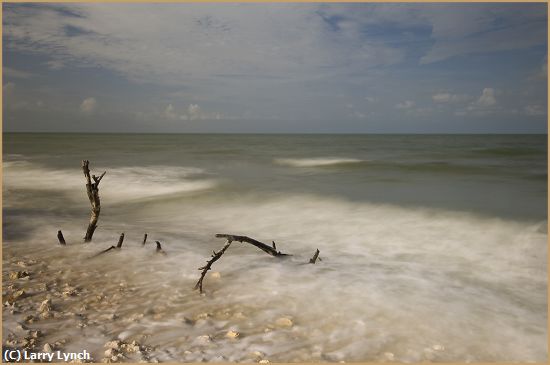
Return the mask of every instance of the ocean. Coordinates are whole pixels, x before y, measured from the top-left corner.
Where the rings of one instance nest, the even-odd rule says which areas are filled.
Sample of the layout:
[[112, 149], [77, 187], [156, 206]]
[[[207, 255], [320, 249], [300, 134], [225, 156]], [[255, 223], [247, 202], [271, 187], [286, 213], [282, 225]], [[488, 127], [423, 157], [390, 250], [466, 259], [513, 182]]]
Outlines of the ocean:
[[[547, 135], [332, 135], [130, 134], [3, 134], [3, 278], [5, 288], [9, 269], [22, 259], [38, 259], [36, 277], [48, 283], [51, 293], [37, 291], [23, 303], [33, 309], [49, 294], [63, 313], [86, 312], [85, 326], [69, 315], [40, 321], [36, 325], [47, 335], [43, 341], [64, 337], [66, 350], [88, 350], [99, 361], [104, 341], [138, 339], [155, 348], [152, 352], [158, 361], [253, 361], [254, 356], [277, 362], [397, 361], [402, 362], [438, 361], [442, 362], [547, 361]], [[205, 277], [203, 295], [192, 289], [206, 260], [225, 243], [216, 233], [247, 235], [293, 255], [287, 259], [274, 258], [246, 243], [235, 242], [211, 269], [218, 274]], [[92, 244], [81, 243], [91, 214], [80, 162], [89, 159], [93, 175], [108, 171], [100, 184], [101, 213]], [[4, 311], [4, 339], [24, 315]], [[124, 249], [91, 259], [92, 255], [116, 243], [121, 232], [125, 233]], [[80, 289], [77, 296], [56, 297], [56, 289], [66, 284]], [[61, 229], [69, 246], [58, 246], [56, 235]], [[159, 240], [167, 255], [156, 255], [153, 242]], [[306, 264], [318, 248], [322, 262]], [[230, 330], [241, 334], [235, 339], [224, 335]], [[143, 233], [148, 233], [148, 244], [142, 247]]]

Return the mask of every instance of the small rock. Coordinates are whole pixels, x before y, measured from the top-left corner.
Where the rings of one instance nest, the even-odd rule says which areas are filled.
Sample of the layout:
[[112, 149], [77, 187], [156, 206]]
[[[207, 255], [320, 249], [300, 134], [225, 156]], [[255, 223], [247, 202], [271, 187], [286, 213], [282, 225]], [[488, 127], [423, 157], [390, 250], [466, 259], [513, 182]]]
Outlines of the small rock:
[[53, 351], [53, 350], [50, 344], [49, 343], [45, 343], [47, 344], [44, 344], [43, 351], [47, 353], [52, 353]]
[[209, 313], [202, 313], [198, 314], [195, 318], [195, 320], [201, 319], [205, 319], [211, 316], [211, 314]]
[[225, 337], [232, 339], [235, 339], [240, 336], [240, 333], [236, 331], [231, 330], [229, 331], [225, 334]]
[[52, 303], [51, 299], [47, 299], [43, 301], [40, 306], [39, 311], [43, 313], [48, 312], [50, 312], [52, 309]]
[[122, 342], [118, 340], [108, 341], [104, 346], [105, 348], [109, 348], [117, 350], [120, 349]]
[[104, 353], [105, 357], [110, 358], [117, 355], [118, 353], [118, 351], [112, 348], [108, 348]]
[[211, 338], [209, 335], [201, 335], [196, 338], [197, 342], [201, 343], [202, 344], [210, 343], [212, 339]]
[[78, 289], [77, 289], [73, 287], [68, 286], [63, 290], [62, 295], [66, 297], [75, 296], [78, 294]]
[[282, 318], [278, 318], [275, 322], [275, 325], [279, 327], [292, 327], [293, 325], [293, 323], [291, 319], [286, 317], [280, 317]]
[[263, 359], [258, 362], [261, 364], [265, 364], [270, 363], [270, 361], [266, 359]]
[[16, 280], [22, 278], [29, 277], [30, 275], [30, 273], [26, 271], [14, 271], [9, 273], [9, 279], [14, 280]]

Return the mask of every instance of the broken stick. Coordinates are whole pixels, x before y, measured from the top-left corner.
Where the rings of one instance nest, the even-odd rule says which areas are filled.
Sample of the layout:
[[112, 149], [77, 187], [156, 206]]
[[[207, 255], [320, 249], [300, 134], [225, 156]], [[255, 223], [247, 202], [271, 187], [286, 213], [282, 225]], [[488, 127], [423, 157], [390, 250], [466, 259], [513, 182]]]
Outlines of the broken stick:
[[83, 172], [86, 179], [86, 188], [88, 197], [92, 208], [91, 211], [91, 215], [89, 223], [84, 240], [86, 242], [91, 242], [93, 234], [97, 226], [97, 223], [101, 209], [99, 195], [99, 183], [106, 173], [106, 171], [102, 173], [98, 178], [93, 174], [90, 178], [89, 161], [87, 160], [82, 160], [82, 166]]
[[148, 236], [146, 232], [144, 235], [143, 241], [142, 244], [143, 247], [146, 243], [147, 237]]
[[241, 242], [245, 242], [253, 245], [259, 248], [263, 251], [274, 257], [290, 256], [292, 255], [282, 253], [276, 250], [276, 246], [274, 242], [272, 247], [264, 243], [258, 241], [246, 236], [242, 236], [225, 234], [216, 234], [215, 236], [219, 238], [226, 238], [229, 242], [236, 241]]
[[57, 238], [58, 238], [60, 244], [62, 245], [66, 245], [66, 243], [63, 235], [61, 230], [59, 230], [57, 234]]
[[156, 252], [157, 254], [161, 254], [166, 255], [166, 253], [162, 248], [161, 243], [159, 241], [155, 241], [156, 243]]
[[119, 250], [121, 249], [124, 238], [124, 233], [122, 233], [117, 244], [117, 246], [111, 246], [108, 248], [92, 256], [91, 258], [93, 258], [110, 251], [113, 250]]
[[222, 249], [218, 252], [213, 251], [213, 254], [211, 259], [206, 262], [208, 263], [204, 266], [199, 268], [198, 270], [202, 270], [200, 279], [199, 279], [194, 288], [195, 290], [200, 288], [200, 292], [202, 295], [203, 291], [203, 280], [208, 271], [210, 270], [213, 263], [220, 259], [224, 252], [228, 249], [231, 244], [233, 240], [231, 240], [228, 238], [227, 242]]
[[315, 263], [319, 256], [320, 251], [319, 250], [318, 248], [315, 253], [314, 254], [314, 255], [309, 261], [310, 264], [315, 264]]

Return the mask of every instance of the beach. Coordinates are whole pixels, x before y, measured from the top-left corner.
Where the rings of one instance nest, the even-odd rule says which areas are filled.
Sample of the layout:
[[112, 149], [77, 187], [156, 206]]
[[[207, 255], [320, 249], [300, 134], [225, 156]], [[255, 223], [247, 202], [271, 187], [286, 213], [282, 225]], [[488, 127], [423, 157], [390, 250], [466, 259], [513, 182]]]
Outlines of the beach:
[[[545, 362], [547, 353], [547, 135], [377, 135], [55, 134], [3, 133], [3, 347], [39, 351], [89, 352], [94, 362], [342, 362], [366, 361], [379, 362]], [[205, 278], [203, 295], [194, 289], [202, 267], [226, 242], [214, 234], [246, 235], [293, 255], [281, 260], [245, 243], [234, 242]], [[101, 212], [92, 243], [82, 243], [91, 212], [80, 162], [87, 158], [93, 175], [107, 171], [100, 184]], [[121, 233], [126, 234], [122, 248], [93, 257], [117, 242]], [[58, 245], [57, 230], [62, 230], [68, 245]], [[154, 242], [159, 240], [166, 255], [157, 254]], [[307, 263], [318, 248], [321, 261]]]

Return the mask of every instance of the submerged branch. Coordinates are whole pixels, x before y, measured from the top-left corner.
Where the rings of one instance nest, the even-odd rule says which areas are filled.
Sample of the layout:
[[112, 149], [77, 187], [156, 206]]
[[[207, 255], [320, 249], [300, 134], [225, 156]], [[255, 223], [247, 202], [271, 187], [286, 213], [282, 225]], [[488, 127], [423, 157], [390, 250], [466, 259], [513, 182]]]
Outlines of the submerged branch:
[[309, 261], [310, 264], [315, 264], [319, 256], [320, 251], [318, 250], [320, 249], [317, 249], [313, 256]]
[[66, 242], [64, 238], [63, 234], [61, 230], [59, 230], [57, 234], [57, 238], [58, 238], [60, 244], [65, 246], [66, 244]]
[[215, 236], [219, 238], [226, 238], [229, 242], [236, 241], [241, 242], [245, 242], [253, 245], [259, 248], [263, 251], [274, 257], [290, 256], [292, 255], [282, 253], [276, 250], [276, 246], [273, 241], [273, 247], [246, 236], [242, 236], [225, 234], [216, 234]]

